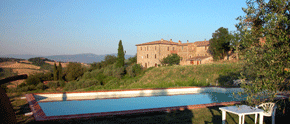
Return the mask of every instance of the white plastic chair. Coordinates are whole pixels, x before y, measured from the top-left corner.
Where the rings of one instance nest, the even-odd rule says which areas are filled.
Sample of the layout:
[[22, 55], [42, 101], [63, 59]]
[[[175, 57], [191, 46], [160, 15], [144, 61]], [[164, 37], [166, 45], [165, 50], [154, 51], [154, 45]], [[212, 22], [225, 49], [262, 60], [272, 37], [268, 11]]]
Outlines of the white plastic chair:
[[[277, 106], [276, 107], [275, 103], [270, 102], [268, 103], [263, 103], [260, 105], [255, 107], [259, 108], [257, 107], [263, 108], [264, 112], [263, 111], [263, 116], [271, 117], [272, 115], [272, 124], [275, 124], [275, 114]], [[255, 124], [256, 124], [257, 120], [258, 114], [255, 114]]]

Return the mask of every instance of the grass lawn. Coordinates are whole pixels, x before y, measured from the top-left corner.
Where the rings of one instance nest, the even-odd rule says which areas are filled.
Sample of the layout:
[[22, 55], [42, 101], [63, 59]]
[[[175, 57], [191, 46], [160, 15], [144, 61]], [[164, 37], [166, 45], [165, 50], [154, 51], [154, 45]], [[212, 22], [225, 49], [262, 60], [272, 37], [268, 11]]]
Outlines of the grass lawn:
[[[174, 123], [187, 124], [221, 124], [221, 112], [218, 108], [220, 107], [210, 107], [208, 108], [203, 108], [191, 110], [173, 111], [168, 113], [164, 112], [159, 112], [139, 114], [134, 114], [118, 116], [102, 117], [97, 117], [81, 119], [60, 120], [54, 121], [48, 121], [48, 123], [88, 123], [109, 124], [121, 123], [132, 124], [140, 124], [138, 123], [145, 124], [158, 123], [158, 124], [162, 123], [166, 123], [170, 124]], [[27, 99], [20, 99], [20, 97], [24, 95], [22, 94], [9, 93], [8, 95], [13, 106], [17, 119], [17, 123], [45, 123], [43, 122], [36, 122], [33, 117], [29, 116], [24, 116], [25, 113], [30, 112], [30, 109], [26, 100]], [[287, 121], [289, 119], [290, 109], [290, 103], [287, 99], [284, 104], [283, 100], [278, 103], [283, 106], [279, 108], [286, 108], [284, 109], [277, 109], [276, 116], [276, 123], [283, 122]], [[227, 120], [226, 120], [228, 124], [237, 124], [239, 120], [237, 115], [227, 113]], [[246, 116], [245, 123], [251, 124], [254, 123], [254, 115]], [[267, 124], [271, 124], [271, 118], [265, 117], [263, 121]]]

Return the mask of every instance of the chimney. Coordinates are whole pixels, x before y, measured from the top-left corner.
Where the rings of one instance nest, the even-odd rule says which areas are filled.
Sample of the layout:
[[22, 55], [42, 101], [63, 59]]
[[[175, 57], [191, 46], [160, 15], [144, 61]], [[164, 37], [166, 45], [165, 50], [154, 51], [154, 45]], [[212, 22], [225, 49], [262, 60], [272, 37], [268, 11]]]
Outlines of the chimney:
[[172, 42], [172, 39], [170, 39], [170, 42]]
[[179, 39], [178, 44], [181, 44], [181, 41]]
[[188, 39], [187, 42], [188, 43], [189, 43]]
[[161, 41], [163, 41], [163, 38], [161, 38]]

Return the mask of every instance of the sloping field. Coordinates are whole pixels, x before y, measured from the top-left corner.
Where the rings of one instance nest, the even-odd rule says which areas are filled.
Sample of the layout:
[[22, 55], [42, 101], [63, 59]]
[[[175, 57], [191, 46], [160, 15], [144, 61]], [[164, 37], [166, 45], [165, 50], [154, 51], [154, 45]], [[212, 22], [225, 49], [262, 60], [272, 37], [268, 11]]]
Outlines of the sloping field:
[[211, 85], [216, 85], [229, 83], [233, 80], [237, 78], [236, 76], [241, 68], [241, 64], [235, 63], [227, 63], [221, 64], [223, 63], [219, 64], [212, 64], [184, 66], [178, 66], [164, 67], [154, 68], [151, 70], [146, 72], [139, 80], [134, 83], [130, 84], [128, 87], [136, 88], [141, 87], [157, 87], [155, 88], [162, 87], [169, 87], [190, 86], [194, 86], [196, 85], [201, 86], [205, 86], [206, 84]]
[[[59, 62], [56, 62], [45, 61], [45, 63], [47, 63], [51, 65], [55, 65], [53, 64], [56, 63], [57, 66], [59, 66]], [[67, 62], [65, 63], [61, 63], [61, 64], [63, 68], [68, 67], [66, 66], [70, 63]]]
[[[8, 68], [12, 69], [12, 72], [17, 74], [20, 75], [25, 74], [30, 75], [36, 73], [47, 72], [47, 70], [40, 70], [40, 67], [35, 65], [22, 63], [14, 62], [4, 62], [0, 63], [0, 68]], [[12, 81], [8, 87], [14, 87], [22, 83], [25, 80], [19, 80], [15, 81]]]
[[32, 69], [37, 70], [41, 68], [38, 66], [36, 66], [31, 64], [27, 64], [15, 62], [13, 63], [12, 63], [1, 66], [3, 64], [0, 64], [0, 67], [3, 68], [19, 69]]

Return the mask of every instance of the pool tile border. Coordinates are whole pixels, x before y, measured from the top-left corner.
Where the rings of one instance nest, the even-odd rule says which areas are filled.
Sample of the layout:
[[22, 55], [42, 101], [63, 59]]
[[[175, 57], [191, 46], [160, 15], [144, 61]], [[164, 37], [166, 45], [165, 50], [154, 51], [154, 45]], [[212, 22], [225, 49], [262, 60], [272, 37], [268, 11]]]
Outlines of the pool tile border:
[[[178, 87], [162, 88], [155, 88], [141, 89], [142, 88], [136, 89], [124, 89], [108, 90], [104, 90], [94, 91], [90, 91], [74, 92], [54, 92], [48, 94], [54, 94], [67, 93], [84, 93], [99, 92], [108, 92], [123, 91], [129, 91], [144, 90], [158, 90], [173, 89], [180, 89], [195, 88], [237, 88], [238, 90], [238, 87], [223, 87], [209, 86], [201, 87], [203, 86], [199, 87]], [[47, 94], [49, 93], [34, 93], [37, 94]]]
[[[218, 103], [203, 104], [193, 105], [182, 106], [168, 107], [158, 108], [146, 109], [130, 110], [124, 111], [104, 112], [99, 113], [79, 114], [71, 115], [51, 116], [46, 116], [46, 115], [36, 100], [34, 96], [34, 95], [41, 94], [49, 94], [47, 93], [37, 93], [33, 94], [27, 94], [25, 95], [28, 102], [30, 108], [36, 121], [56, 120], [63, 119], [83, 118], [97, 117], [108, 116], [120, 115], [133, 114], [139, 113], [158, 112], [169, 112], [178, 110], [182, 111], [186, 109], [193, 109], [210, 107], [217, 106], [225, 106], [230, 105], [241, 104], [241, 102], [239, 101], [226, 102]], [[180, 88], [170, 88], [142, 89], [119, 90], [117, 90], [99, 91], [79, 92], [65, 92], [68, 93], [80, 93], [99, 92], [105, 92], [124, 91], [144, 90], [151, 90], [170, 89], [176, 89], [195, 88], [206, 88], [204, 87], [182, 87]], [[48, 93], [51, 94], [60, 94], [61, 92], [57, 93]], [[224, 88], [222, 87], [214, 87], [217, 88]]]
[[147, 109], [131, 110], [123, 111], [105, 112], [98, 113], [80, 114], [70, 115], [52, 116], [46, 116], [44, 112], [41, 108], [38, 103], [35, 99], [33, 95], [34, 94], [26, 94], [26, 97], [28, 101], [30, 107], [33, 113], [35, 120], [38, 121], [54, 120], [63, 119], [84, 118], [95, 117], [99, 117], [108, 116], [119, 115], [134, 114], [139, 113], [158, 112], [169, 112], [178, 110], [182, 111], [186, 109], [191, 109], [204, 108], [218, 106], [223, 106], [239, 104], [242, 102], [236, 101], [229, 102], [215, 103], [205, 104], [191, 105], [183, 106], [169, 107], [157, 108]]

